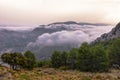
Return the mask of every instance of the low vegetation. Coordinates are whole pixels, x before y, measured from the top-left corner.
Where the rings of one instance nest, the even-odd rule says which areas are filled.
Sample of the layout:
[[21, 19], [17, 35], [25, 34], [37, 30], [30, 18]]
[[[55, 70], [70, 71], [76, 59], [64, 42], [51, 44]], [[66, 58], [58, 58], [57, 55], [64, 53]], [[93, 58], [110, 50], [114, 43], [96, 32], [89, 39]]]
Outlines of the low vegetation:
[[120, 80], [120, 70], [110, 70], [110, 72], [104, 73], [106, 72], [100, 73], [96, 72], [98, 73], [85, 72], [81, 72], [77, 70], [65, 70], [50, 68], [35, 68], [32, 70], [22, 70], [18, 71], [14, 70], [10, 70], [9, 68], [4, 67], [0, 67], [0, 80]]

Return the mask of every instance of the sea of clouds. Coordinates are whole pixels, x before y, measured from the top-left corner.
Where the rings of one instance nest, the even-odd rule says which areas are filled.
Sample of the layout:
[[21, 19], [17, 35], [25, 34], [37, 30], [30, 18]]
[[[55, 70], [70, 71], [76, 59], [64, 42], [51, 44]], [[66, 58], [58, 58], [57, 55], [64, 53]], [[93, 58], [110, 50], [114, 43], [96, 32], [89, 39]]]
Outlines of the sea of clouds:
[[39, 49], [44, 47], [47, 46], [54, 46], [58, 45], [61, 46], [67, 44], [68, 44], [74, 47], [79, 47], [83, 42], [87, 42], [89, 43], [96, 39], [98, 37], [99, 37], [104, 33], [106, 33], [110, 31], [113, 27], [114, 26], [90, 26], [87, 28], [80, 28], [83, 27], [82, 25], [79, 29], [73, 30], [64, 30], [51, 33], [45, 33], [41, 35], [39, 35], [35, 42], [30, 42], [27, 46], [27, 48], [30, 48], [39, 47]]

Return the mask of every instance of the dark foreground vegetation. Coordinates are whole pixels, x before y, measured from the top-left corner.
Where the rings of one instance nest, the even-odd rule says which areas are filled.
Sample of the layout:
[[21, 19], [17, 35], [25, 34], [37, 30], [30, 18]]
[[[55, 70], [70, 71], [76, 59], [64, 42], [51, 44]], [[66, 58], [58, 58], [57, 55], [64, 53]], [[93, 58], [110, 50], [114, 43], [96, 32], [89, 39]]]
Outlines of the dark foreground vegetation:
[[51, 61], [52, 67], [57, 68], [76, 69], [81, 71], [94, 72], [105, 72], [109, 71], [110, 68], [115, 68], [120, 69], [120, 38], [116, 38], [118, 39], [114, 39], [102, 42], [92, 43], [94, 44], [83, 43], [80, 48], [74, 48], [72, 49], [68, 52], [63, 52], [55, 51], [52, 56], [51, 59]]
[[15, 70], [28, 69], [33, 69], [35, 67], [48, 67], [48, 68], [52, 67], [58, 69], [58, 68], [60, 69], [67, 70], [67, 69], [83, 71], [92, 72], [105, 72], [109, 71], [110, 68], [119, 68], [120, 64], [120, 38], [116, 38], [118, 39], [115, 39], [107, 41], [95, 43], [93, 44], [83, 43], [80, 48], [74, 48], [67, 52], [63, 51], [63, 52], [58, 51], [54, 51], [54, 53], [52, 55], [50, 60], [41, 61], [37, 61], [34, 55], [31, 51], [28, 51], [24, 53], [6, 53], [2, 54], [1, 58], [3, 62], [9, 64], [11, 69]]
[[16, 53], [6, 53], [2, 54], [1, 58], [3, 62], [9, 64], [10, 65], [10, 69], [16, 70], [25, 69], [33, 69], [36, 62], [36, 60], [34, 54], [30, 51], [26, 51], [24, 54], [15, 52]]

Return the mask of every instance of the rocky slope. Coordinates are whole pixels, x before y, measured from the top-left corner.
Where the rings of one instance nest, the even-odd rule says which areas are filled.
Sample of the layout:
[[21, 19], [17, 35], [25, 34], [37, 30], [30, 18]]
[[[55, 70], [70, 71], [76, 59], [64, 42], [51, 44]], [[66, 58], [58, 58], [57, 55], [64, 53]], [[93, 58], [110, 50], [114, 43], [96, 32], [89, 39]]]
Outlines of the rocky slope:
[[120, 21], [110, 32], [106, 33], [105, 33], [99, 37], [94, 41], [93, 42], [93, 43], [103, 41], [110, 40], [115, 38], [119, 38], [120, 36]]

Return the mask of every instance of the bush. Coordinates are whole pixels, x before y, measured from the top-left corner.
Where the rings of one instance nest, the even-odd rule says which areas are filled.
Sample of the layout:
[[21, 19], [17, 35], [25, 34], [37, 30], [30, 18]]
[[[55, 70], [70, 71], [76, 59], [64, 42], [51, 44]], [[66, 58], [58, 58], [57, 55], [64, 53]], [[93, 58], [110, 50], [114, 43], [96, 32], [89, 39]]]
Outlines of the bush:
[[34, 68], [36, 63], [36, 59], [34, 55], [31, 51], [26, 51], [24, 54], [24, 55], [26, 58], [26, 62], [27, 62], [24, 67], [24, 68], [29, 69], [33, 69]]
[[11, 69], [16, 70], [18, 70], [22, 68], [27, 69], [33, 69], [34, 68], [36, 63], [36, 59], [33, 53], [29, 51], [27, 51], [27, 53], [26, 51], [24, 55], [21, 53], [16, 52], [12, 53], [5, 53], [1, 55], [1, 58], [3, 62], [9, 64]]
[[109, 66], [110, 62], [109, 64], [110, 60], [109, 62], [109, 56], [101, 45], [97, 45], [99, 46], [95, 46], [92, 48], [93, 56], [93, 64], [92, 62], [93, 67], [93, 71], [97, 72], [98, 71], [103, 72], [104, 71], [108, 71], [109, 70]]
[[108, 50], [109, 55], [110, 59], [111, 65], [115, 65], [113, 64], [117, 65], [116, 64], [120, 66], [120, 39], [118, 39], [114, 40], [114, 41]]
[[91, 46], [86, 43], [84, 43], [84, 45], [83, 43], [81, 47], [80, 47], [77, 59], [77, 66], [79, 70], [84, 71], [96, 72], [100, 71], [100, 72], [104, 71], [108, 71], [109, 67], [109, 58], [107, 54], [103, 48], [101, 48], [103, 47], [99, 45], [97, 46]]
[[77, 56], [77, 61], [76, 59], [77, 63], [77, 69], [78, 69], [82, 71], [92, 71], [92, 67], [93, 63], [92, 64], [93, 60], [92, 62], [93, 57], [93, 53], [91, 52], [91, 48], [90, 47], [87, 43], [83, 43], [79, 49], [79, 52]]
[[51, 57], [51, 61], [52, 67], [57, 68], [59, 68], [61, 65], [61, 56], [59, 51], [55, 51], [52, 55]]

